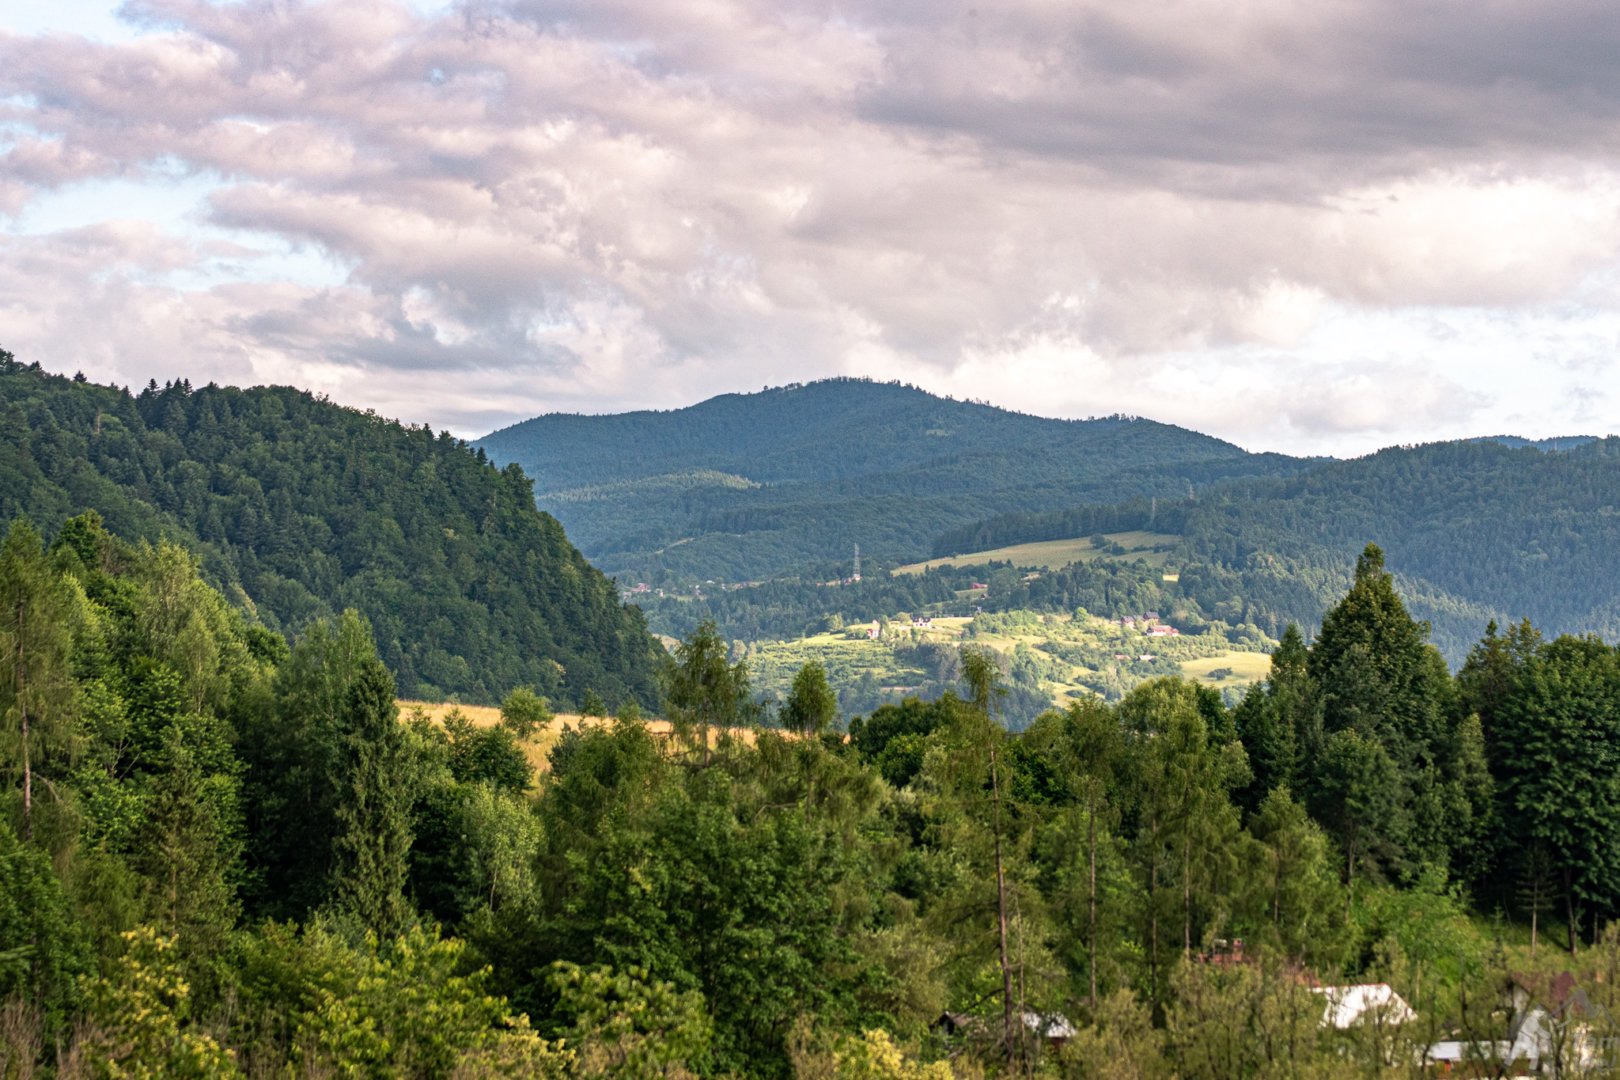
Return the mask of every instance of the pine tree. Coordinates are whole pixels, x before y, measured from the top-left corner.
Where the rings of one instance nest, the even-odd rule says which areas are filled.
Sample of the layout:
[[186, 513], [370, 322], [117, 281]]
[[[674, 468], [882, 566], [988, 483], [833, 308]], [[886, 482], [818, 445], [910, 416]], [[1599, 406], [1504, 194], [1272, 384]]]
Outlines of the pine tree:
[[[1353, 835], [1354, 849], [1345, 851], [1347, 874], [1365, 857], [1372, 854], [1384, 871], [1407, 870], [1418, 860], [1446, 862], [1445, 838], [1427, 830], [1414, 831], [1414, 797], [1450, 769], [1456, 744], [1450, 720], [1452, 688], [1443, 660], [1427, 641], [1427, 625], [1413, 621], [1395, 590], [1379, 547], [1369, 543], [1359, 559], [1350, 592], [1324, 618], [1320, 634], [1309, 651], [1308, 670], [1320, 692], [1325, 740], [1321, 757], [1308, 766], [1304, 784], [1313, 805], [1336, 803], [1341, 816], [1347, 800], [1362, 806], [1362, 819], [1336, 830], [1342, 842]], [[1382, 778], [1373, 747], [1393, 765], [1393, 776]], [[1353, 732], [1362, 742], [1333, 744], [1334, 737]]]
[[136, 863], [148, 884], [158, 927], [178, 938], [189, 955], [205, 955], [221, 946], [236, 920], [238, 907], [232, 875], [242, 848], [236, 826], [236, 783], [234, 775], [205, 775], [184, 737], [179, 724], [168, 727], [162, 752], [167, 766], [152, 778], [152, 791], [136, 842]]
[[344, 743], [351, 692], [366, 664], [377, 659], [368, 625], [354, 611], [348, 611], [334, 624], [323, 620], [309, 626], [275, 676], [273, 708], [247, 715], [239, 733], [239, 752], [248, 767], [244, 778], [249, 858], [258, 879], [252, 906], [258, 912], [280, 918], [301, 919], [330, 899], [335, 839], [339, 830], [336, 807], [344, 793], [346, 778]]
[[404, 892], [411, 839], [412, 770], [405, 729], [398, 722], [393, 678], [379, 660], [372, 658], [364, 662], [349, 695], [336, 809], [338, 832], [334, 845], [333, 897], [338, 909], [350, 912], [381, 938], [388, 939], [405, 929], [411, 913]]
[[998, 751], [1003, 735], [992, 714], [997, 696], [1001, 692], [999, 668], [992, 654], [984, 648], [969, 648], [962, 651], [961, 657], [964, 680], [970, 690], [974, 731], [969, 736], [969, 746], [976, 742], [982, 746], [988, 768], [988, 782], [991, 801], [991, 825], [996, 891], [998, 958], [1002, 979], [1003, 1037], [1009, 1063], [1013, 1063], [1019, 1048], [1018, 1028], [1015, 1024], [1015, 1000], [1013, 992], [1013, 972], [1009, 954], [1009, 915], [1006, 868], [1005, 833], [1007, 812], [1005, 808], [1005, 780], [1002, 775]]

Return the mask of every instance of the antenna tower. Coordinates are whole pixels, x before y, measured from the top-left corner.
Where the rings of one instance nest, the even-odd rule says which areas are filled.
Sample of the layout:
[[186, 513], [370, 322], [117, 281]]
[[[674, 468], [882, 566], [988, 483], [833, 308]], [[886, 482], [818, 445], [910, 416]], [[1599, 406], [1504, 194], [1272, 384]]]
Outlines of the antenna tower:
[[852, 580], [859, 582], [861, 579], [860, 554], [858, 542], [854, 547], [853, 569]]

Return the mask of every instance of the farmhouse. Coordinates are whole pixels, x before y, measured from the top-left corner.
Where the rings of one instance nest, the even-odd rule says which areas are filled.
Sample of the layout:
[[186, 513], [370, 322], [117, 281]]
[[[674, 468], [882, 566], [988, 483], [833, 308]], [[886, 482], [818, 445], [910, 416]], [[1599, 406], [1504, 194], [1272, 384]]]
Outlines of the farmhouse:
[[[1076, 1030], [1071, 1021], [1061, 1013], [1039, 1013], [1025, 1010], [1018, 1015], [1026, 1032], [1040, 1040], [1050, 1049], [1058, 1049], [1075, 1036]], [[972, 1015], [945, 1011], [934, 1023], [932, 1030], [948, 1039], [986, 1039], [1000, 1032], [998, 1020], [993, 1033], [991, 1021]]]
[[1361, 1023], [1403, 1024], [1416, 1019], [1416, 1014], [1398, 993], [1386, 983], [1376, 983], [1313, 988], [1313, 992], [1324, 996], [1324, 1008], [1321, 1025], [1344, 1031]]

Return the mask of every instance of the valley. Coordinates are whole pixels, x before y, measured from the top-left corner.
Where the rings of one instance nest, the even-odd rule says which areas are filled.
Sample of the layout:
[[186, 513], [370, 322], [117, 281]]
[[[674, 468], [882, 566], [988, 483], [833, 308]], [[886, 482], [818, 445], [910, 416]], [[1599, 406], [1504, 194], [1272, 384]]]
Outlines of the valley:
[[[879, 1059], [890, 1077], [984, 1075], [1016, 1056], [1022, 1076], [1098, 1075], [1130, 1031], [1151, 1074], [1166, 1054], [1196, 1064], [1235, 1015], [1289, 1017], [1287, 1076], [1451, 1048], [1503, 978], [1620, 958], [1619, 815], [1604, 801], [1567, 798], [1620, 783], [1620, 661], [1599, 636], [1620, 607], [1616, 584], [1614, 439], [1411, 446], [1344, 463], [1256, 457], [1178, 429], [1125, 419], [1055, 425], [859, 381], [732, 397], [680, 418], [605, 418], [624, 443], [540, 484], [480, 447], [286, 390], [151, 385], [138, 394], [46, 374], [6, 358], [0, 366], [0, 508], [13, 518], [0, 553], [0, 694], [6, 784], [0, 818], [0, 1062], [141, 1061], [146, 1075], [602, 1076], [614, 1054], [633, 1053], [665, 1075], [809, 1080]], [[1370, 1048], [1321, 1020], [1298, 980], [1261, 977], [1275, 968], [1336, 985], [1398, 987], [1416, 1020]], [[804, 406], [832, 401], [870, 438], [845, 456], [807, 457]], [[987, 1033], [1019, 1002], [1072, 1025], [1065, 1047]], [[540, 505], [585, 516], [582, 531], [646, 576], [609, 578]], [[773, 437], [714, 433], [766, 404]], [[922, 405], [929, 425], [884, 442], [884, 423]], [[1387, 532], [1395, 559], [1357, 537]]]

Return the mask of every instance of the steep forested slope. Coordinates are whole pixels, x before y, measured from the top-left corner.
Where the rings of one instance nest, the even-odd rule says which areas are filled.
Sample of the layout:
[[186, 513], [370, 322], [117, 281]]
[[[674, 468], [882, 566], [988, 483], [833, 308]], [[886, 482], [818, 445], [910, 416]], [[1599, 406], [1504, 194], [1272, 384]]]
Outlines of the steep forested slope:
[[535, 479], [541, 506], [561, 518], [580, 547], [603, 569], [656, 580], [659, 572], [735, 580], [795, 571], [808, 561], [847, 556], [855, 543], [875, 556], [904, 560], [925, 553], [931, 538], [946, 528], [999, 513], [1148, 496], [1176, 499], [1224, 478], [1293, 472], [1306, 464], [1280, 455], [1254, 455], [1208, 436], [1146, 420], [1118, 418], [1070, 422], [1023, 415], [972, 402], [943, 399], [903, 385], [840, 379], [714, 398], [686, 409], [605, 416], [545, 415], [494, 433], [476, 443], [500, 463], [516, 461]]
[[115, 533], [134, 538], [172, 537], [197, 551], [209, 576], [271, 628], [296, 629], [314, 618], [353, 607], [372, 621], [382, 658], [396, 672], [402, 693], [494, 700], [513, 686], [529, 685], [566, 702], [592, 688], [608, 699], [653, 700], [660, 652], [637, 611], [621, 606], [615, 588], [570, 545], [556, 519], [536, 511], [530, 482], [517, 467], [499, 471], [457, 439], [340, 407], [290, 388], [150, 387], [139, 394], [48, 375], [0, 353], [0, 521], [24, 513], [48, 532], [81, 509], [97, 509]]
[[1532, 445], [1499, 438], [1394, 448], [1352, 461], [1326, 463], [1293, 477], [1249, 480], [1222, 485], [1194, 500], [1152, 507], [1140, 503], [1100, 511], [1088, 508], [1034, 515], [1011, 515], [940, 535], [934, 545], [938, 554], [1114, 528], [1152, 527], [1182, 534], [1180, 588], [1210, 611], [1221, 609], [1233, 621], [1252, 621], [1274, 634], [1290, 619], [1313, 625], [1328, 603], [1346, 587], [1357, 552], [1370, 540], [1382, 545], [1416, 612], [1433, 623], [1436, 643], [1456, 661], [1488, 620], [1528, 618], [1554, 632], [1614, 634], [1620, 623], [1620, 438], [1548, 440]]

